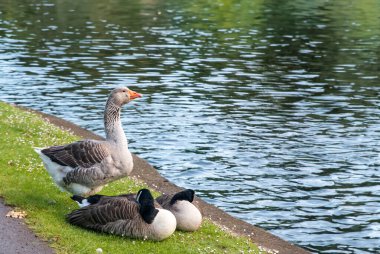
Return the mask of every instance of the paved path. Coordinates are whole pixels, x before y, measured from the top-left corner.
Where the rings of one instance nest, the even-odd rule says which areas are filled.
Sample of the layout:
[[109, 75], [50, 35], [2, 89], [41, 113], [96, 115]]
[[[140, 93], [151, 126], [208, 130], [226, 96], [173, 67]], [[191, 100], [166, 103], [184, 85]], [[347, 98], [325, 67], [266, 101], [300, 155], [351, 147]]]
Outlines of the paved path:
[[6, 214], [12, 209], [9, 207], [4, 205], [2, 200], [0, 198], [0, 254], [51, 254], [55, 252], [50, 248], [47, 243], [41, 240], [27, 227], [22, 219], [18, 219], [14, 218], [6, 217]]

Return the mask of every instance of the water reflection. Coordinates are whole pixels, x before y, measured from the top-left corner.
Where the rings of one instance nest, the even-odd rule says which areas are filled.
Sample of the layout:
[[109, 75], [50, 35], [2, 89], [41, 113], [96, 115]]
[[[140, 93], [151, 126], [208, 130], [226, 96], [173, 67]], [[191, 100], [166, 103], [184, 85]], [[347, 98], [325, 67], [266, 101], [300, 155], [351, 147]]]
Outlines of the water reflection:
[[379, 81], [378, 74], [380, 35], [378, 28], [380, 4], [373, 0], [352, 2], [340, 1], [291, 1], [229, 0], [180, 2], [176, 1], [83, 1], [79, 2], [46, 0], [33, 2], [18, 0], [0, 3], [0, 98], [62, 117], [103, 135], [102, 118], [104, 99], [111, 88], [124, 84], [144, 94], [144, 98], [124, 109], [123, 122], [133, 150], [156, 166], [163, 175], [179, 185], [196, 189], [201, 196], [237, 217], [265, 228], [286, 239], [319, 253], [379, 253], [379, 167]]

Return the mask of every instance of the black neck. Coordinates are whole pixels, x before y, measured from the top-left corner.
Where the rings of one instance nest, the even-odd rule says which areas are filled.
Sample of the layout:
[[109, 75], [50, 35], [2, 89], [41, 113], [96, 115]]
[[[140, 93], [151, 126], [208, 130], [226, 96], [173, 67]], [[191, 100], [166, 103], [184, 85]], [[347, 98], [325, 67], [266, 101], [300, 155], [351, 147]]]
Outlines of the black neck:
[[140, 214], [145, 222], [149, 224], [151, 224], [159, 211], [156, 208], [155, 210], [154, 204], [141, 204], [140, 207]]

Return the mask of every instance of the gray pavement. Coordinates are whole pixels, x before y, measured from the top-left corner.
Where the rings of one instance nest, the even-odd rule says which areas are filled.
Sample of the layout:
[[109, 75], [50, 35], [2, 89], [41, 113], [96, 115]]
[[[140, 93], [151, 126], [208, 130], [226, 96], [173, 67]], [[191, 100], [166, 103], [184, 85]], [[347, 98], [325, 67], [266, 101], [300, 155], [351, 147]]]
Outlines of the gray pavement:
[[25, 224], [23, 219], [21, 219], [6, 217], [6, 214], [12, 209], [9, 207], [4, 205], [3, 201], [4, 200], [0, 199], [0, 254], [50, 254], [55, 253], [53, 249], [49, 247], [47, 243], [38, 238]]

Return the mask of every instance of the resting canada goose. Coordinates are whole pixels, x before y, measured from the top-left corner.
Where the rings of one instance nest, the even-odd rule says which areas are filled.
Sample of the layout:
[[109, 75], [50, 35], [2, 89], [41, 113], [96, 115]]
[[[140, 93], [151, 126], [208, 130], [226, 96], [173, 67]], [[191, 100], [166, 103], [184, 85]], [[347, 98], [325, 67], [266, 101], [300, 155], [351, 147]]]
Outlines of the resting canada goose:
[[102, 232], [135, 238], [139, 238], [160, 241], [170, 236], [175, 231], [176, 225], [176, 218], [170, 211], [154, 207], [154, 200], [149, 190], [143, 189], [138, 192], [135, 202], [130, 200], [126, 197], [122, 196], [109, 197], [101, 202], [94, 203], [74, 211], [67, 215], [67, 220], [72, 224], [89, 229]]
[[173, 213], [177, 220], [177, 229], [184, 231], [193, 231], [197, 230], [200, 226], [202, 221], [202, 217], [201, 213], [198, 208], [193, 204], [194, 196], [195, 192], [189, 188], [185, 190], [171, 195], [165, 194], [155, 199], [164, 209], [167, 209]]
[[120, 117], [120, 112], [122, 106], [137, 98], [141, 97], [141, 94], [135, 92], [125, 87], [122, 87], [112, 90], [107, 101], [104, 112], [104, 122], [106, 137], [106, 141], [90, 140], [84, 140], [61, 146], [55, 146], [44, 148], [35, 148], [35, 150], [40, 156], [44, 163], [45, 167], [55, 182], [61, 190], [70, 192], [74, 194], [87, 195], [93, 194], [101, 190], [103, 186], [107, 183], [129, 175], [133, 168], [133, 161], [132, 156], [128, 148], [128, 142], [121, 124]]

